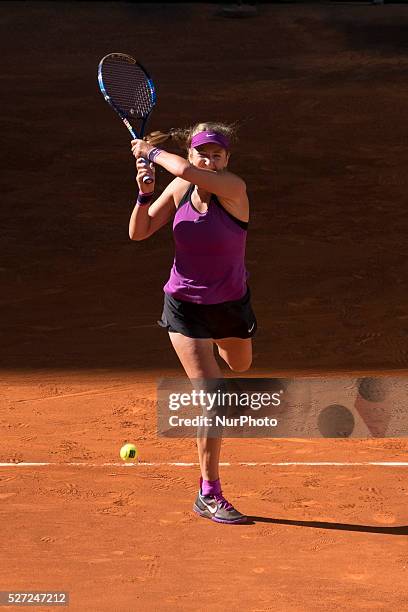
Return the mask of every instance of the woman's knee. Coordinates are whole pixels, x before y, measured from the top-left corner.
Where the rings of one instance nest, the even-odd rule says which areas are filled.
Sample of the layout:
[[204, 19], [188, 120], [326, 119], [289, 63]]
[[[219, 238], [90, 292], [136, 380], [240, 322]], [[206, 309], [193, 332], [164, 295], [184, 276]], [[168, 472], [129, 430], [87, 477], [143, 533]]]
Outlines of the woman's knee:
[[239, 372], [245, 372], [251, 367], [252, 361], [252, 348], [251, 344], [244, 346], [235, 342], [231, 342], [227, 343], [223, 341], [216, 342], [220, 356], [226, 363], [231, 370]]
[[252, 362], [252, 356], [247, 356], [249, 357], [238, 359], [240, 360], [229, 360], [228, 359], [227, 364], [232, 371], [240, 372], [244, 372], [250, 369]]

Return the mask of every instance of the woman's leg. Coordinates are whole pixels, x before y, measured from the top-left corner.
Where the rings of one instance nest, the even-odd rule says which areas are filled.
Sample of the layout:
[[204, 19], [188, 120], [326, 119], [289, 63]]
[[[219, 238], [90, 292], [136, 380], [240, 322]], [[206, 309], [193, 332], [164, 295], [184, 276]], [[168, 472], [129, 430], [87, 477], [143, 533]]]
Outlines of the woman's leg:
[[[178, 333], [169, 332], [170, 339], [187, 375], [191, 379], [221, 379], [221, 372], [214, 355], [213, 343], [213, 339], [202, 339], [190, 338]], [[219, 462], [222, 438], [220, 437], [197, 437], [197, 445], [202, 478], [208, 481], [216, 481], [219, 477]]]
[[241, 372], [247, 371], [250, 367], [252, 362], [252, 339], [250, 338], [245, 339], [237, 338], [226, 338], [214, 340], [214, 341], [218, 348], [219, 355], [227, 364], [231, 370]]
[[[201, 486], [194, 504], [193, 509], [199, 515], [217, 522], [230, 524], [247, 522], [247, 517], [238, 511], [223, 497], [219, 477], [219, 460], [222, 437], [199, 436], [197, 442], [202, 477]], [[188, 338], [178, 333], [169, 332], [170, 339], [177, 354], [190, 380], [195, 379], [216, 379], [216, 387], [220, 386], [221, 372], [214, 355], [213, 340]]]

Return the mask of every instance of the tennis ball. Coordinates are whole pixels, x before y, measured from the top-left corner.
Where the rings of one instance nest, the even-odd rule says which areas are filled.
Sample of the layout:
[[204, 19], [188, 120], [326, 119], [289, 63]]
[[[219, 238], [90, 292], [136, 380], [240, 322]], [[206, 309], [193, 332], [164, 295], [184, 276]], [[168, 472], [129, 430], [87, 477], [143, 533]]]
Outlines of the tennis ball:
[[138, 454], [137, 449], [135, 445], [131, 443], [126, 443], [120, 450], [120, 457], [125, 461], [131, 461], [136, 459]]

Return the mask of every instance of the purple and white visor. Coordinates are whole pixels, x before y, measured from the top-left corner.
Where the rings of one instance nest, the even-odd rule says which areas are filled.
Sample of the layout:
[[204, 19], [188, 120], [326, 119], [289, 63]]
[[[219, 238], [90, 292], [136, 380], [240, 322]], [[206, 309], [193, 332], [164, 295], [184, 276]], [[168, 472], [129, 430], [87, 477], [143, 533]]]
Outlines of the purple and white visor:
[[203, 131], [194, 135], [192, 138], [190, 147], [195, 148], [202, 145], [210, 143], [214, 143], [229, 151], [230, 145], [229, 139], [225, 136], [219, 133], [211, 131]]

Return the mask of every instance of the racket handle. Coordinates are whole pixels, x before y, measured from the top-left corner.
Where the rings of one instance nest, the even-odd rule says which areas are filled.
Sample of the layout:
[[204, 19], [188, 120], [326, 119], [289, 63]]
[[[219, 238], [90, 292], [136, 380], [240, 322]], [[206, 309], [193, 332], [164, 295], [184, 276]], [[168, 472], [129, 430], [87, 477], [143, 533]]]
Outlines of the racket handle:
[[[145, 176], [142, 180], [144, 184], [150, 184], [154, 181], [153, 180], [151, 177]], [[150, 165], [149, 164], [149, 160], [144, 158], [142, 158], [145, 165], [146, 166]]]

